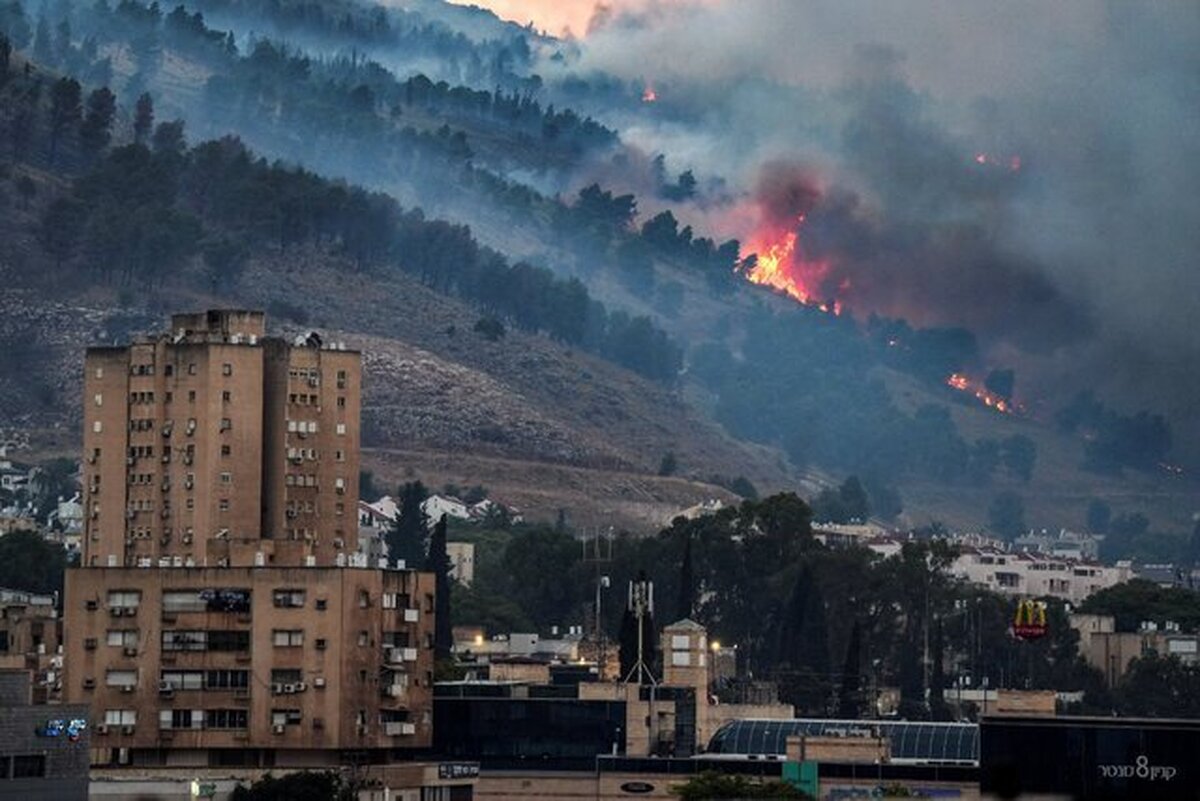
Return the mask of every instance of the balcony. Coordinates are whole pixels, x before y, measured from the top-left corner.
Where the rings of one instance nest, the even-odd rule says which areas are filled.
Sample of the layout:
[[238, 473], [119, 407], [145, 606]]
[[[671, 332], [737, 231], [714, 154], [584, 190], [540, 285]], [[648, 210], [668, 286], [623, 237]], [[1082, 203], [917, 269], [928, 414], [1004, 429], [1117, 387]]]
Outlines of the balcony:
[[390, 665], [402, 665], [406, 663], [415, 662], [417, 659], [417, 649], [412, 647], [391, 647], [384, 650], [384, 662]]
[[410, 722], [396, 721], [390, 721], [383, 724], [385, 736], [410, 736], [415, 735], [416, 731], [415, 724]]

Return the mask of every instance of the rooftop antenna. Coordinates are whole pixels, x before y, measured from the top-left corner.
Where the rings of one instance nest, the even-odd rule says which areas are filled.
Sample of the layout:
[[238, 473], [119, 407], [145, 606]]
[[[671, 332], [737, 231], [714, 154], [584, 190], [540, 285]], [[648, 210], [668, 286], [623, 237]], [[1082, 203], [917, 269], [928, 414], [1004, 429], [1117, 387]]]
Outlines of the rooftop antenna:
[[657, 681], [645, 660], [644, 623], [646, 617], [653, 614], [653, 582], [649, 581], [643, 572], [638, 579], [629, 583], [628, 597], [629, 607], [634, 613], [637, 626], [637, 660], [623, 681], [629, 684], [636, 673], [637, 678], [636, 683], [657, 686]]

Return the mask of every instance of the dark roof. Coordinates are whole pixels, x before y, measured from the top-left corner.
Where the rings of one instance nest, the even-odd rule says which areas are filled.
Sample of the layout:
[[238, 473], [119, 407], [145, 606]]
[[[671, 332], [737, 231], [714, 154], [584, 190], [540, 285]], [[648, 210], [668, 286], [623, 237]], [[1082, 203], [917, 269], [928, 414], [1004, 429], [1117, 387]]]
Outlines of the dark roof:
[[749, 719], [726, 722], [713, 736], [708, 747], [709, 753], [769, 756], [786, 754], [786, 741], [789, 736], [835, 736], [878, 731], [879, 735], [889, 739], [892, 760], [923, 763], [948, 762], [977, 764], [979, 759], [979, 725], [969, 723], [940, 723], [870, 720], [808, 719], [780, 720]]

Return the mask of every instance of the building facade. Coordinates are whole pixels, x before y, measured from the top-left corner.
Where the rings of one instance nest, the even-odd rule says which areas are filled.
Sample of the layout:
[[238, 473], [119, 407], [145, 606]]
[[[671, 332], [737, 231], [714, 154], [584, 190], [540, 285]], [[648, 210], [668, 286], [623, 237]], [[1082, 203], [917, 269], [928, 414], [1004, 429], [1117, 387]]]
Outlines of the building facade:
[[333, 565], [356, 550], [361, 359], [359, 353], [324, 344], [315, 333], [292, 344], [266, 335], [262, 312], [222, 310], [172, 316], [170, 331], [123, 346], [89, 348], [85, 361], [83, 483], [85, 494], [83, 565], [111, 567], [166, 563], [177, 566], [250, 564], [257, 554], [270, 563]]
[[66, 698], [93, 710], [93, 763], [113, 766], [288, 768], [355, 763], [382, 763], [400, 752], [428, 747], [432, 741], [434, 577], [430, 574], [393, 569], [358, 552], [358, 500], [361, 355], [309, 333], [292, 341], [267, 336], [261, 311], [221, 310], [172, 316], [170, 331], [122, 347], [89, 348], [85, 362], [84, 431], [84, 532], [82, 565], [66, 574], [64, 688]]
[[83, 705], [49, 705], [32, 703], [29, 671], [0, 669], [0, 799], [20, 799], [24, 801], [84, 801], [88, 798], [89, 709]]

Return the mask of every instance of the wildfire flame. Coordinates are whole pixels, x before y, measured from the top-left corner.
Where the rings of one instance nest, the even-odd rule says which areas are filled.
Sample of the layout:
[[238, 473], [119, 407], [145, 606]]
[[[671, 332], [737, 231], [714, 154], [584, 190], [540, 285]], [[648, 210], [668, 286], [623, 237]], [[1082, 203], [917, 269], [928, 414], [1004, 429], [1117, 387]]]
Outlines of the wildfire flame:
[[[750, 250], [756, 255], [756, 262], [747, 275], [748, 280], [756, 284], [770, 287], [788, 295], [800, 303], [834, 315], [842, 314], [842, 303], [837, 300], [817, 300], [812, 289], [828, 273], [830, 266], [827, 261], [806, 259], [801, 251], [798, 230], [790, 230], [781, 233], [769, 234], [762, 241], [750, 244]], [[804, 224], [805, 218], [802, 214], [797, 220], [797, 229]], [[843, 288], [848, 288], [847, 282]]]
[[1012, 414], [1025, 411], [1021, 406], [1013, 401], [1006, 399], [992, 392], [981, 384], [974, 381], [962, 373], [953, 373], [945, 379], [945, 384], [955, 390], [973, 395], [985, 406], [1005, 414]]
[[655, 89], [651, 86], [647, 85], [644, 89], [641, 99], [643, 103], [655, 103], [658, 99], [658, 95]]

